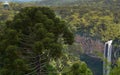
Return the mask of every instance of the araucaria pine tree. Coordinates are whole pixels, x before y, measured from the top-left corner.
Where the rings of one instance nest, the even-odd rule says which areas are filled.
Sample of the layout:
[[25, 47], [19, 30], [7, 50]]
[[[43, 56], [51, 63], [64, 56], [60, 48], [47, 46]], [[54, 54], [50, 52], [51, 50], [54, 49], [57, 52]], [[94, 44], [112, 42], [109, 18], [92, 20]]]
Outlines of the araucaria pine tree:
[[54, 60], [58, 58], [62, 55], [63, 49], [62, 44], [72, 44], [73, 42], [73, 35], [72, 33], [65, 22], [60, 19], [56, 17], [55, 13], [50, 9], [46, 7], [27, 7], [25, 8], [24, 8], [16, 15], [12, 21], [8, 21], [6, 22], [6, 26], [4, 30], [0, 35], [0, 75], [44, 75], [48, 73], [49, 72], [47, 68], [48, 65], [51, 60]]

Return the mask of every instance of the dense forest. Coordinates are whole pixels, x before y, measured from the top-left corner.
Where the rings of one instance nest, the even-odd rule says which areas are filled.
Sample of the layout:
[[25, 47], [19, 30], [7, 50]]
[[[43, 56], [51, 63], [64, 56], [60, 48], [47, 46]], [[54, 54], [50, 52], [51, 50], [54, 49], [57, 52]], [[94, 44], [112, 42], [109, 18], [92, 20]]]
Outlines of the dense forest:
[[[45, 1], [27, 2], [23, 3], [19, 3], [11, 2], [8, 9], [5, 9], [1, 1], [0, 6], [0, 42], [0, 56], [1, 54], [0, 61], [0, 71], [0, 75], [52, 75], [102, 75], [102, 66], [97, 64], [102, 64], [103, 58], [104, 43], [109, 40], [113, 40], [113, 53], [117, 52], [116, 56], [112, 56], [113, 60], [112, 63], [113, 67], [111, 69], [110, 75], [118, 75], [120, 71], [120, 61], [119, 57], [120, 42], [120, 9], [119, 11], [120, 4], [119, 0], [63, 0], [59, 1], [57, 0], [43, 0]], [[91, 62], [95, 60], [96, 64]]]

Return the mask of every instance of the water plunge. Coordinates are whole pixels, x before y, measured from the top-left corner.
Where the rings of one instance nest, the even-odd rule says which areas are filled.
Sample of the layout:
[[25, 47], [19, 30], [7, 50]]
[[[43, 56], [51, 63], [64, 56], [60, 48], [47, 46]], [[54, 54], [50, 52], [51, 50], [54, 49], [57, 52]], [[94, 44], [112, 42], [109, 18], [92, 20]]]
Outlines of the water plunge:
[[110, 63], [111, 65], [111, 60], [112, 48], [112, 40], [109, 41], [105, 43], [104, 52], [104, 58], [105, 60], [103, 62], [103, 75], [109, 75], [110, 71], [110, 66], [111, 68]]

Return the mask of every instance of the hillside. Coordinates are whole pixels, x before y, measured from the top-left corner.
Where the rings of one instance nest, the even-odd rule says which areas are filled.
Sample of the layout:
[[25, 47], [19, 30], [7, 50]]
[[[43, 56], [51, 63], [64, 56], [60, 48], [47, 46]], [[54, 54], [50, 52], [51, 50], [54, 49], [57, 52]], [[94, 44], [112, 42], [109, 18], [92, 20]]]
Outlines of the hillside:
[[90, 5], [101, 6], [112, 5], [110, 6], [115, 5], [116, 5], [120, 6], [120, 1], [118, 0], [40, 0], [42, 1], [38, 1], [37, 4], [41, 5], [54, 6], [69, 6], [67, 5], [71, 6], [76, 5], [74, 6], [79, 5]]
[[[62, 19], [66, 21], [68, 25], [66, 26], [70, 28], [73, 33], [74, 31], [75, 39], [74, 44], [67, 47], [65, 46], [66, 51], [68, 51], [68, 53], [66, 52], [63, 57], [66, 57], [62, 59], [62, 58], [59, 60], [64, 60], [59, 63], [65, 62], [63, 61], [65, 60], [69, 61], [67, 63], [71, 64], [71, 60], [73, 63], [75, 57], [79, 57], [80, 55], [85, 54], [89, 55], [90, 57], [87, 56], [83, 56], [83, 61], [85, 61], [88, 65], [89, 69], [90, 67], [95, 75], [96, 75], [102, 74], [100, 73], [99, 73], [102, 67], [97, 64], [101, 64], [102, 66], [101, 59], [97, 58], [103, 56], [103, 47], [105, 42], [111, 39], [115, 40], [114, 41], [113, 45], [115, 49], [113, 50], [118, 50], [120, 49], [119, 47], [120, 41], [119, 43], [120, 37], [120, 14], [119, 5], [120, 1], [118, 0], [78, 0], [46, 0], [42, 1], [36, 2], [39, 6], [50, 6], [50, 9], [54, 10], [55, 13], [59, 19]], [[24, 7], [35, 6], [36, 6], [35, 4], [27, 3], [19, 4], [15, 3], [10, 3], [10, 7], [11, 6], [9, 10], [4, 10], [1, 6], [0, 10], [1, 10], [0, 14], [1, 26], [2, 24], [3, 23], [7, 21], [5, 20], [12, 20], [15, 14], [19, 13], [19, 10]], [[90, 56], [94, 56], [96, 58], [93, 58]], [[46, 13], [49, 14], [49, 12]], [[1, 29], [3, 29], [2, 26]], [[49, 23], [48, 26], [50, 25]], [[52, 29], [55, 30], [57, 29]], [[95, 62], [90, 62], [93, 61]], [[66, 66], [66, 61], [65, 64]], [[95, 66], [90, 66], [93, 65]], [[57, 24], [56, 22], [55, 24]], [[54, 27], [53, 25], [52, 27]], [[24, 28], [23, 26], [22, 28]], [[27, 42], [29, 42], [28, 40]], [[104, 8], [105, 7], [107, 8]], [[17, 24], [16, 25], [17, 27]], [[48, 28], [49, 30], [49, 27]], [[99, 66], [96, 66], [97, 65]], [[97, 71], [97, 74], [96, 73]]]

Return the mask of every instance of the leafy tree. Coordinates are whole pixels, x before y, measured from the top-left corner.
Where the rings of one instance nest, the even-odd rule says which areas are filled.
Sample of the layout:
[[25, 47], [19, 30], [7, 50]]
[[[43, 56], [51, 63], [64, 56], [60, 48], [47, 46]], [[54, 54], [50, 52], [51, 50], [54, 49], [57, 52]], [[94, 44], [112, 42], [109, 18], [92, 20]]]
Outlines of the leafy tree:
[[120, 75], [120, 57], [117, 62], [117, 65], [110, 71], [110, 75]]
[[[73, 35], [69, 28], [68, 28], [66, 23], [60, 19], [56, 17], [54, 13], [51, 9], [44, 7], [25, 7], [27, 8], [23, 8], [14, 18], [13, 21], [7, 21], [6, 24], [7, 27], [4, 29], [4, 33], [1, 35], [0, 44], [0, 52], [1, 56], [0, 61], [4, 61], [0, 63], [3, 65], [0, 68], [0, 74], [5, 75], [21, 75], [25, 74], [27, 75], [31, 74], [35, 74], [39, 75], [48, 73], [48, 69], [45, 67], [50, 64], [48, 63], [52, 60], [54, 60], [60, 57], [61, 57], [63, 50], [62, 44], [72, 44], [73, 42]], [[60, 40], [61, 39], [63, 40]], [[61, 42], [62, 41], [64, 42]]]
[[71, 67], [69, 71], [63, 74], [64, 75], [93, 75], [91, 71], [84, 62], [83, 62], [77, 61], [79, 62], [75, 62]]

